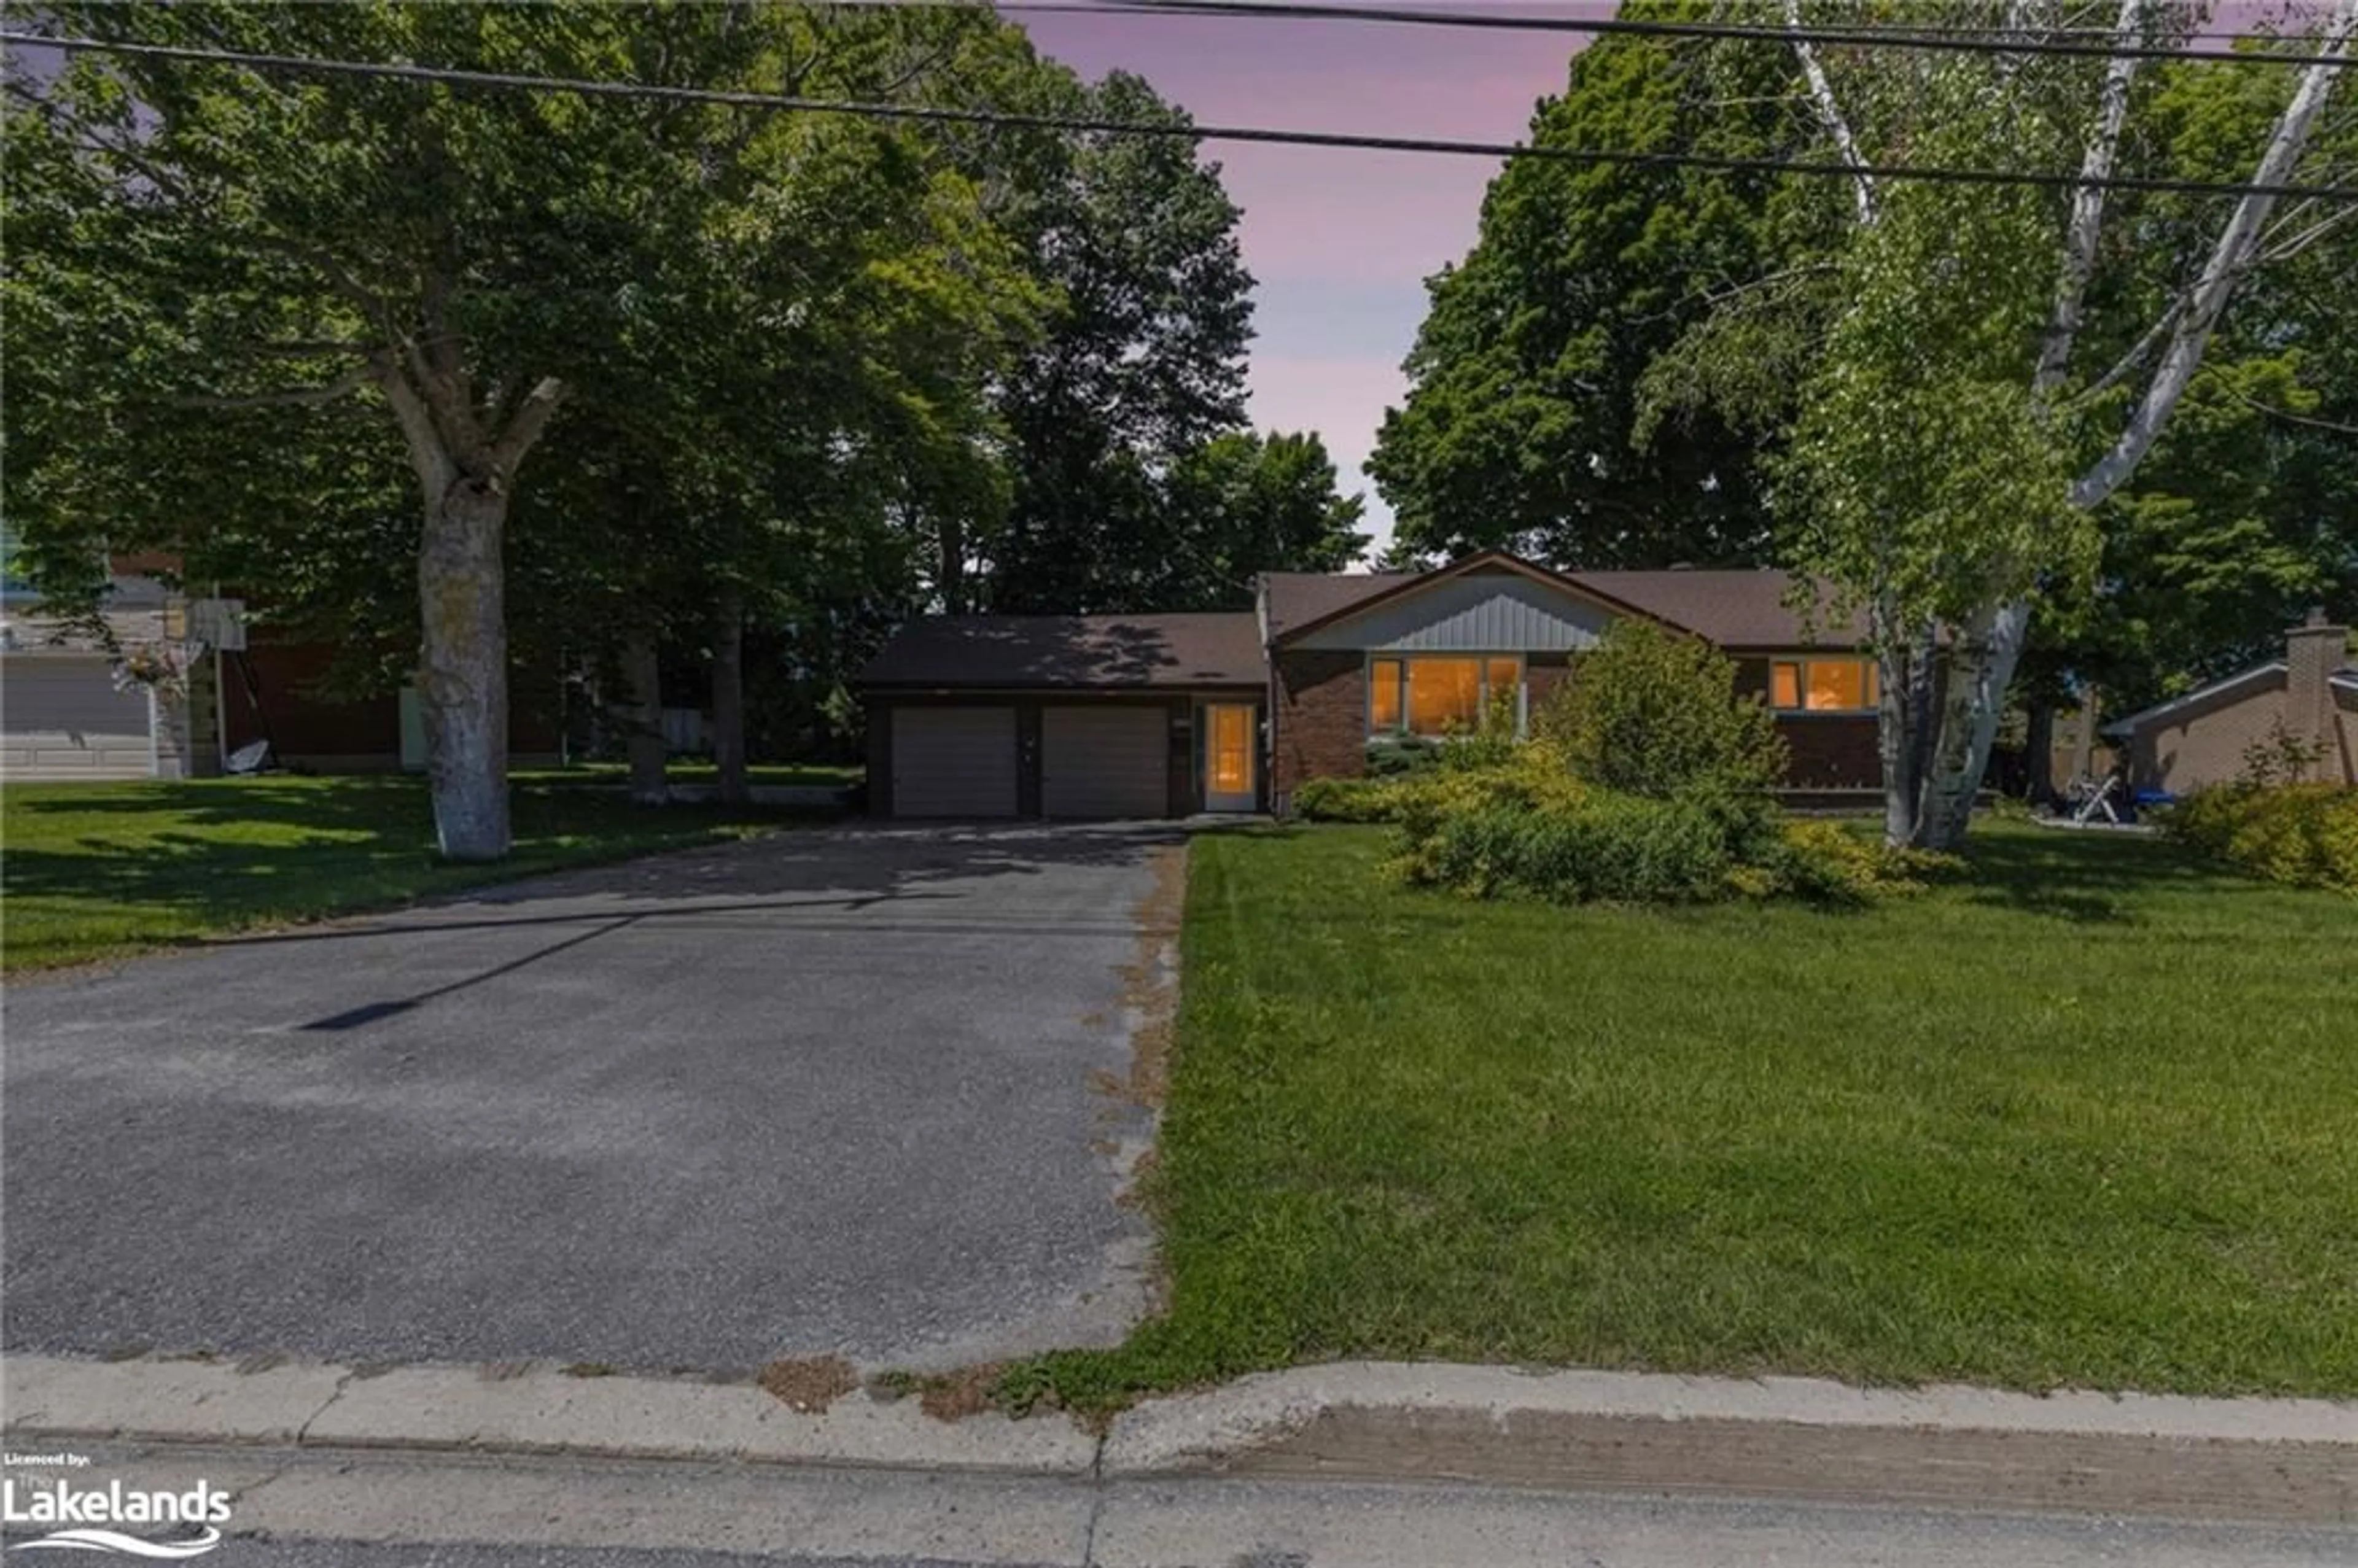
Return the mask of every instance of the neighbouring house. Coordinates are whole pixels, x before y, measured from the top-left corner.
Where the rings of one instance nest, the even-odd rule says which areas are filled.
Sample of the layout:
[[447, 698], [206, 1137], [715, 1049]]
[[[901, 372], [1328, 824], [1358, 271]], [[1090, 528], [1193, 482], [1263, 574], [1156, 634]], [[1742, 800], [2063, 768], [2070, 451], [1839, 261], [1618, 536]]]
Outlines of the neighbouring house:
[[[11, 783], [212, 776], [224, 771], [228, 757], [254, 741], [267, 741], [276, 764], [323, 773], [424, 768], [424, 727], [414, 689], [352, 700], [327, 696], [321, 687], [335, 651], [326, 644], [257, 629], [249, 637], [238, 600], [192, 599], [167, 585], [168, 557], [123, 557], [114, 561], [103, 613], [108, 638], [44, 612], [39, 593], [21, 579], [7, 579], [0, 630], [0, 777]], [[145, 688], [117, 689], [117, 653], [160, 647], [182, 650], [189, 658], [185, 701], [155, 701]], [[511, 755], [519, 763], [555, 760], [561, 748], [551, 701], [537, 703], [512, 696]]]
[[[38, 591], [12, 575], [0, 589], [0, 775], [10, 783], [182, 776], [195, 769], [186, 718], [137, 687], [117, 688], [114, 655], [99, 637], [46, 614]], [[105, 613], [108, 633], [121, 647], [154, 646], [178, 633], [181, 605], [161, 584], [144, 573], [117, 572]]]
[[2314, 780], [2358, 785], [2358, 662], [2348, 628], [2330, 622], [2321, 609], [2287, 634], [2286, 654], [2113, 722], [2104, 731], [2125, 745], [2131, 789], [2141, 795], [2178, 796], [2204, 786], [2234, 781], [2247, 770], [2247, 753], [2284, 737], [2317, 754], [2308, 774]]
[[1736, 660], [1743, 686], [1770, 704], [1792, 752], [1789, 783], [1798, 797], [1862, 801], [1879, 785], [1877, 670], [1851, 621], [1795, 611], [1790, 579], [1777, 571], [1674, 570], [1560, 573], [1506, 553], [1487, 551], [1423, 573], [1263, 574], [1253, 610], [1215, 613], [1062, 616], [964, 615], [921, 618], [903, 626], [864, 671], [870, 807], [899, 816], [1158, 816], [1288, 809], [1293, 792], [1308, 779], [1364, 773], [1370, 742], [1402, 734], [1441, 735], [1470, 727], [1503, 697], [1523, 723], [1616, 619], [1640, 616], [1711, 641]]

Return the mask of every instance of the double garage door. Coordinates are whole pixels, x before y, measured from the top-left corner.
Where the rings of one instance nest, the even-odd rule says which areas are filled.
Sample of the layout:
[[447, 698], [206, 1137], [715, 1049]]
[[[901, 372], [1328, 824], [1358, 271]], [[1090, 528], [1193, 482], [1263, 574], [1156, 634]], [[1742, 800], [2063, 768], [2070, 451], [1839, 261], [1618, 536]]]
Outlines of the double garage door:
[[[1168, 715], [1160, 706], [1045, 706], [1040, 712], [1039, 798], [1041, 814], [1053, 817], [1158, 817], [1168, 814]], [[892, 747], [892, 811], [900, 816], [1012, 816], [1021, 809], [1019, 729], [1014, 707], [899, 707], [893, 709]]]

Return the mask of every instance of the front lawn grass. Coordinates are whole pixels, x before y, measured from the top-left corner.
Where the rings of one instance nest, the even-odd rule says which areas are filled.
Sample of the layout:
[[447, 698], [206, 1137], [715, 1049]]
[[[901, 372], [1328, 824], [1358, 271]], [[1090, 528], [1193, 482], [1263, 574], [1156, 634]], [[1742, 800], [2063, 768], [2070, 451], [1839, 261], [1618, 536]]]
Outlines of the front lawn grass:
[[0, 814], [0, 961], [13, 972], [119, 957], [142, 948], [387, 904], [556, 869], [743, 836], [784, 818], [778, 813], [676, 806], [648, 809], [593, 791], [518, 786], [512, 795], [515, 852], [498, 865], [451, 863], [438, 856], [424, 782], [406, 776], [271, 777], [153, 783], [8, 784]]
[[1163, 1227], [1170, 1309], [1115, 1351], [1063, 1353], [1009, 1369], [1001, 1396], [1102, 1410], [1137, 1394], [1295, 1362], [1358, 1357], [1826, 1376], [1852, 1381], [2358, 1395], [2358, 908], [2337, 895], [2283, 891], [2209, 868], [2153, 841], [1989, 823], [1975, 828], [1969, 881], [1847, 914], [1782, 904], [1665, 911], [1481, 903], [1383, 883], [1384, 832], [1340, 827], [1198, 837], [1184, 925], [1179, 1044], [1152, 1198]]

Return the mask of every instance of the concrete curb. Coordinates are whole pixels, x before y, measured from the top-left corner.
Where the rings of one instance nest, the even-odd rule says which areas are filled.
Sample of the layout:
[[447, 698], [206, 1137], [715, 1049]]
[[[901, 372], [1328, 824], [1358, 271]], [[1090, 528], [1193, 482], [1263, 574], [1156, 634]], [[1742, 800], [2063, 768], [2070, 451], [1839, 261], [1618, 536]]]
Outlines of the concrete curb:
[[1460, 1414], [1502, 1423], [1552, 1415], [1657, 1422], [1736, 1422], [1809, 1429], [1887, 1429], [2271, 1444], [2358, 1444], [2358, 1404], [2315, 1400], [2215, 1399], [2068, 1391], [2043, 1396], [1957, 1386], [1906, 1390], [1860, 1389], [1823, 1379], [1789, 1378], [1743, 1379], [1585, 1370], [1527, 1372], [1504, 1368], [1349, 1362], [1253, 1375], [1216, 1390], [1147, 1402], [1116, 1419], [1103, 1460], [1109, 1472], [1152, 1473], [1217, 1466], [1238, 1455], [1283, 1444], [1323, 1418], [1377, 1411], [1401, 1422]]
[[950, 1423], [925, 1414], [915, 1400], [882, 1400], [861, 1390], [806, 1415], [749, 1385], [625, 1377], [579, 1378], [548, 1368], [403, 1368], [380, 1374], [315, 1365], [147, 1360], [111, 1363], [10, 1356], [5, 1364], [5, 1424], [16, 1447], [70, 1438], [331, 1448], [406, 1449], [894, 1468], [1113, 1480], [1214, 1474], [1469, 1483], [1570, 1490], [1706, 1491], [1762, 1497], [2342, 1523], [2358, 1522], [2358, 1404], [2310, 1400], [2212, 1400], [2076, 1392], [2038, 1396], [1973, 1389], [1861, 1390], [1812, 1379], [1729, 1379], [1359, 1362], [1259, 1375], [1214, 1390], [1152, 1401], [1120, 1416], [1101, 1440], [1062, 1415], [1011, 1421], [991, 1412]]
[[11, 1356], [0, 1370], [6, 1429], [17, 1444], [59, 1438], [527, 1453], [617, 1458], [746, 1461], [1086, 1476], [1096, 1466], [1097, 1438], [1064, 1418], [1015, 1422], [992, 1412], [951, 1423], [925, 1415], [915, 1400], [882, 1400], [862, 1390], [836, 1400], [825, 1412], [804, 1414], [753, 1386], [626, 1377], [575, 1377], [552, 1368], [402, 1368], [374, 1375], [342, 1368], [289, 1364], [246, 1371], [230, 1363], [189, 1361], [99, 1362]]
[[1178, 1475], [1213, 1471], [1242, 1476], [1445, 1480], [1570, 1490], [1704, 1491], [1772, 1498], [2345, 1523], [2358, 1520], [2358, 1404], [2310, 1400], [2216, 1400], [2073, 1391], [2040, 1396], [1960, 1387], [1866, 1390], [1819, 1379], [1777, 1378], [1751, 1380], [1587, 1371], [1524, 1373], [1507, 1368], [1361, 1363], [1261, 1374], [1209, 1392], [1152, 1402], [1117, 1419], [1099, 1459], [1106, 1476]]

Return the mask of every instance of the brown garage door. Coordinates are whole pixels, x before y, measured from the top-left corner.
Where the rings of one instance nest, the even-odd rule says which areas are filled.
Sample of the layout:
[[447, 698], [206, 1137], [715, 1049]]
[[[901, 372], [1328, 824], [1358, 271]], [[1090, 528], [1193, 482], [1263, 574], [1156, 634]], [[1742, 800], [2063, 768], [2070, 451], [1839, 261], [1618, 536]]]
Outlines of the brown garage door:
[[1160, 817], [1168, 814], [1168, 714], [1164, 708], [1130, 706], [1051, 707], [1043, 709], [1042, 810], [1045, 816], [1073, 817]]
[[901, 816], [1012, 816], [1017, 811], [1015, 717], [1011, 707], [902, 707], [894, 708], [892, 735], [892, 814]]

